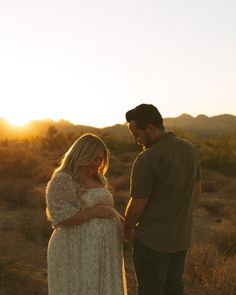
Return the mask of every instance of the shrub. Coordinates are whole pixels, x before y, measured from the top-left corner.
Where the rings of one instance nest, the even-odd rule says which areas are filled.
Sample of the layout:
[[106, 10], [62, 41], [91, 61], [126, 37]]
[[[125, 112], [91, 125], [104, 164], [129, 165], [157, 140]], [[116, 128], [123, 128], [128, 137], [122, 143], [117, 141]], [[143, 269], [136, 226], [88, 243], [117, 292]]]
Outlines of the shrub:
[[212, 171], [207, 170], [202, 173], [202, 190], [203, 192], [212, 193], [218, 192], [223, 190], [228, 184], [228, 178], [221, 174], [213, 171]]
[[191, 283], [192, 286], [201, 284], [205, 294], [212, 295], [221, 295], [223, 294], [232, 295], [236, 294], [236, 256], [226, 257], [219, 255], [217, 249], [214, 245], [205, 243], [206, 244], [197, 244], [193, 245], [188, 254], [186, 264], [186, 275], [191, 278], [192, 282]]
[[32, 202], [31, 198], [33, 197], [33, 183], [24, 179], [13, 180], [11, 179], [0, 180], [0, 201], [1, 203], [9, 208], [25, 207], [29, 207], [32, 206]]
[[109, 176], [114, 177], [114, 176], [117, 177], [124, 175], [129, 176], [130, 174], [130, 168], [126, 163], [120, 162], [116, 161], [118, 162], [112, 163], [111, 162], [110, 168], [108, 174]]
[[216, 295], [214, 294], [220, 295], [225, 294], [229, 295], [233, 295], [236, 294], [236, 256], [232, 256], [234, 257], [227, 258], [223, 258], [219, 259], [218, 263], [218, 267], [215, 268], [212, 272], [212, 278], [211, 283], [210, 290], [209, 294]]
[[208, 289], [211, 278], [211, 274], [213, 270], [216, 266], [218, 262], [219, 256], [217, 249], [214, 245], [206, 243], [197, 244], [193, 245], [188, 253], [186, 261], [186, 271], [192, 278], [193, 282], [201, 282], [201, 283], [206, 289], [207, 287]]
[[27, 208], [22, 208], [16, 215], [18, 223], [18, 232], [19, 232], [24, 235], [25, 239], [29, 240], [30, 241], [36, 241], [44, 243], [46, 243], [48, 240], [52, 231], [52, 230], [49, 223], [46, 218], [45, 210], [43, 208], [41, 209], [34, 209], [34, 210]]
[[212, 241], [216, 246], [221, 254], [228, 255], [236, 254], [236, 229], [234, 225], [230, 224], [223, 224], [223, 226], [219, 227], [217, 227], [216, 231], [213, 235], [212, 237]]
[[[57, 129], [54, 125], [50, 125], [52, 126], [49, 126], [45, 136], [40, 139], [42, 148], [43, 149], [51, 151], [57, 151], [61, 152], [62, 150], [64, 153], [67, 149], [69, 145], [68, 144], [68, 137], [63, 133], [57, 130]], [[70, 142], [70, 137], [69, 140]]]
[[227, 176], [232, 175], [236, 175], [236, 152], [235, 154], [236, 146], [236, 142], [232, 135], [224, 138], [219, 137], [214, 139], [209, 139], [203, 140], [198, 143], [198, 149], [201, 161], [203, 167], [207, 169], [220, 172]]
[[1, 178], [19, 178], [30, 179], [32, 178], [38, 173], [39, 169], [39, 160], [32, 152], [22, 148], [20, 145], [20, 147], [14, 146], [15, 147], [1, 148], [0, 151], [0, 174]]
[[122, 175], [124, 176], [115, 177], [111, 180], [111, 184], [115, 191], [128, 191], [129, 189], [129, 187], [130, 179], [128, 175]]
[[126, 152], [135, 152], [140, 149], [138, 145], [128, 140], [124, 139], [121, 137], [103, 133], [103, 134], [100, 135], [101, 137], [105, 142], [109, 150], [110, 150], [114, 153], [118, 154]]
[[212, 216], [217, 217], [217, 218], [222, 217], [226, 214], [224, 209], [225, 205], [225, 203], [223, 201], [219, 200], [214, 200], [216, 199], [210, 200], [212, 199], [207, 199], [203, 200], [203, 198], [200, 202], [200, 206], [202, 207], [209, 212]]

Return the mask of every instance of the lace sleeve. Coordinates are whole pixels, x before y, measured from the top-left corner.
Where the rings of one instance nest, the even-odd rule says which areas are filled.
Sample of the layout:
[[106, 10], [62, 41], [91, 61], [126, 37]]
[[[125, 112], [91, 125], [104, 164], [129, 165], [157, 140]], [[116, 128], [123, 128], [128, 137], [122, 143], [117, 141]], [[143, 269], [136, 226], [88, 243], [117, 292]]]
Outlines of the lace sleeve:
[[77, 192], [76, 187], [70, 175], [64, 173], [60, 173], [53, 178], [48, 184], [46, 192], [46, 198], [48, 217], [52, 224], [53, 225], [57, 224], [65, 220], [74, 215], [80, 210], [79, 201], [77, 198]]

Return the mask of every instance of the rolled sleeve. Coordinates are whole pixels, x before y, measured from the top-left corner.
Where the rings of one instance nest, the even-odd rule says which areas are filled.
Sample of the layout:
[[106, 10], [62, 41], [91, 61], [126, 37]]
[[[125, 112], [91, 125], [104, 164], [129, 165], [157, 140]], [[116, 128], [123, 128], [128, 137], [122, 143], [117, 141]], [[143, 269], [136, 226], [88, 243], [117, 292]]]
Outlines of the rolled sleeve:
[[130, 196], [135, 199], [148, 198], [151, 194], [153, 186], [153, 181], [154, 177], [153, 172], [151, 168], [151, 166], [147, 158], [141, 155], [136, 158], [136, 159], [133, 166], [131, 174], [130, 191]]

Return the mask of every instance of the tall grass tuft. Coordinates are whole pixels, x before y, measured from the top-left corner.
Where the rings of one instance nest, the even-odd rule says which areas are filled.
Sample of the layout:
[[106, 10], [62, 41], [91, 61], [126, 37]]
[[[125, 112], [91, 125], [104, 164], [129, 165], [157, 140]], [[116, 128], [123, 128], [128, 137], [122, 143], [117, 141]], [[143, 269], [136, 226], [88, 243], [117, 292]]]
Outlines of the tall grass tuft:
[[191, 285], [201, 285], [202, 289], [204, 290], [204, 294], [213, 295], [236, 295], [236, 256], [234, 255], [231, 257], [225, 257], [219, 254], [218, 250], [214, 245], [206, 243], [207, 244], [195, 244], [188, 253], [186, 267], [186, 273], [192, 280]]
[[212, 237], [212, 241], [217, 248], [220, 253], [224, 255], [236, 255], [236, 229], [234, 225], [232, 224], [223, 224], [223, 226], [217, 228], [214, 233]]

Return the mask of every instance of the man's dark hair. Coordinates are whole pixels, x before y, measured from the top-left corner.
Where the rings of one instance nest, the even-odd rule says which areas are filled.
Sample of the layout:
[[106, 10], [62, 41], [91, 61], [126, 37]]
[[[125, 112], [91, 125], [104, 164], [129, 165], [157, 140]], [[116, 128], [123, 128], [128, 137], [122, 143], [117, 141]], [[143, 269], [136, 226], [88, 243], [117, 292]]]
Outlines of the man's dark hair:
[[159, 129], [164, 129], [163, 123], [163, 119], [160, 113], [156, 107], [151, 104], [141, 104], [139, 105], [133, 109], [129, 110], [126, 114], [126, 120], [129, 124], [132, 120], [136, 122], [138, 128], [142, 129], [146, 129], [147, 125], [151, 124], [155, 126]]

